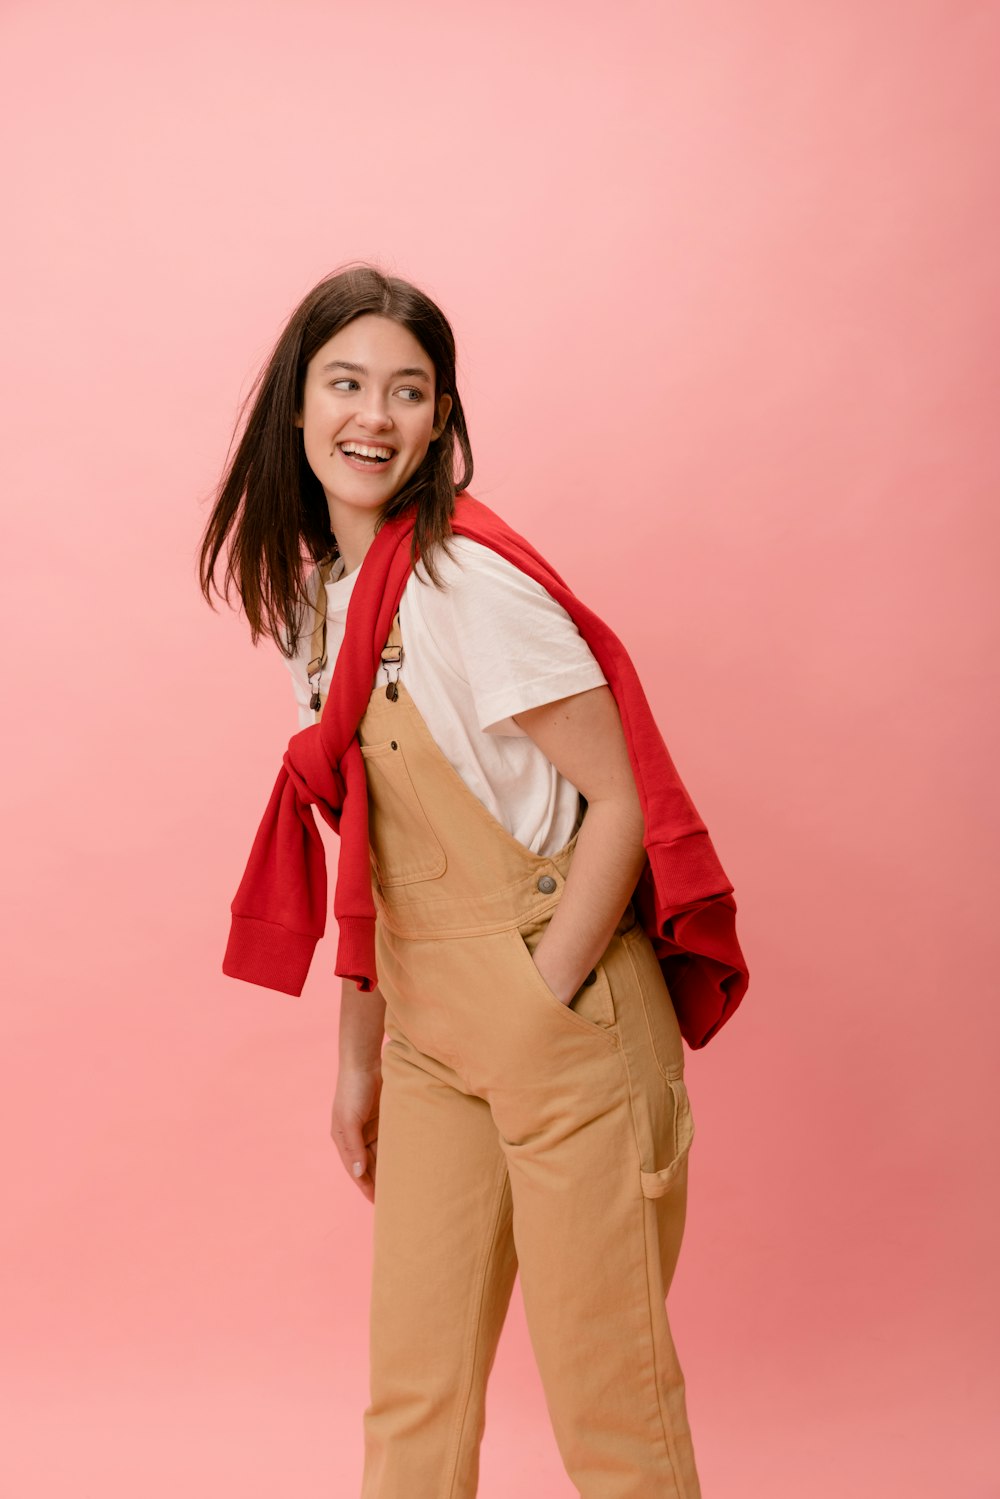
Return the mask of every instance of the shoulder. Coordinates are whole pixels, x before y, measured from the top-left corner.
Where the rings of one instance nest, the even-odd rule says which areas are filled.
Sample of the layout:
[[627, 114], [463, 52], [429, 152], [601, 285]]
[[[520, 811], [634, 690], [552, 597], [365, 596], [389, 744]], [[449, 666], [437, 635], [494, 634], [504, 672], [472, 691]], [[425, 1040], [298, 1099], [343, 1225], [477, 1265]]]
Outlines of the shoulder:
[[[445, 590], [457, 599], [514, 596], [532, 597], [558, 608], [545, 586], [500, 552], [487, 544], [461, 534], [448, 537], [447, 548], [439, 546], [434, 550], [433, 559]], [[429, 582], [426, 572], [419, 562], [416, 570]]]
[[455, 633], [481, 640], [489, 636], [509, 647], [533, 634], [540, 640], [576, 630], [570, 616], [541, 583], [489, 545], [462, 535], [448, 537], [447, 550], [441, 545], [434, 551], [434, 561], [440, 582], [435, 584], [419, 561], [409, 579], [403, 597], [407, 623], [419, 622], [440, 639], [453, 638]]
[[521, 669], [515, 663], [532, 663], [536, 668], [556, 654], [561, 660], [591, 657], [575, 619], [539, 580], [489, 545], [459, 534], [449, 539], [450, 556], [440, 547], [434, 556], [442, 586], [432, 583], [419, 562], [403, 591], [404, 627], [416, 622], [441, 642], [458, 643], [459, 652], [485, 651], [492, 656], [494, 670], [508, 672]]

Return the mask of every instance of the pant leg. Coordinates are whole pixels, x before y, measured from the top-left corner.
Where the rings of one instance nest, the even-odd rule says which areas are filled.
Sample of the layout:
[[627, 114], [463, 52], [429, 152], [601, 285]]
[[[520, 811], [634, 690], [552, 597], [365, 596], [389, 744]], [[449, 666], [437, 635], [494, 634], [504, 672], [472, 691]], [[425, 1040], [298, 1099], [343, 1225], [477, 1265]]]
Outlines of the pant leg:
[[362, 1499], [472, 1499], [477, 1490], [480, 1446], [485, 1422], [485, 1392], [517, 1269], [511, 1229], [511, 1198], [506, 1164], [487, 1103], [462, 1090], [450, 1068], [418, 1051], [388, 1011], [374, 1209], [370, 1400], [364, 1415], [365, 1463]]
[[[598, 984], [582, 996], [596, 1024], [571, 1027], [545, 1003], [545, 986], [536, 979], [538, 1030], [530, 1032], [525, 1011], [521, 1029], [532, 1044], [521, 1067], [521, 1085], [514, 1094], [494, 1096], [493, 1108], [505, 1142], [513, 1203], [513, 1230], [526, 1315], [555, 1434], [565, 1466], [582, 1499], [699, 1499], [700, 1490], [687, 1415], [684, 1382], [664, 1304], [678, 1256], [686, 1211], [687, 1153], [693, 1132], [684, 1081], [681, 1042], [662, 976], [644, 933], [614, 938], [600, 964]], [[610, 1046], [602, 1008], [611, 1007], [617, 1046]], [[534, 1070], [528, 1057], [544, 1053], [549, 1065]], [[558, 1052], [553, 1028], [561, 1023]], [[554, 1034], [545, 1043], [543, 1024]]]

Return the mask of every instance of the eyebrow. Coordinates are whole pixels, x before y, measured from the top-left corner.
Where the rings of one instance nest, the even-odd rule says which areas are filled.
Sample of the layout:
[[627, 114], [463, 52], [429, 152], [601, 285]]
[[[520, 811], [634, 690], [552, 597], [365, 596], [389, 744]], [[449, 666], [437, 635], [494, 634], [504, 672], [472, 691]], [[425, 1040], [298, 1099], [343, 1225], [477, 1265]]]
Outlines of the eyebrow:
[[[336, 369], [342, 369], [366, 375], [370, 372], [361, 364], [340, 360], [335, 360], [327, 363], [322, 367], [322, 373], [330, 372]], [[422, 367], [416, 366], [414, 367], [403, 367], [392, 372], [390, 378], [401, 376], [421, 378], [432, 384], [430, 373]]]

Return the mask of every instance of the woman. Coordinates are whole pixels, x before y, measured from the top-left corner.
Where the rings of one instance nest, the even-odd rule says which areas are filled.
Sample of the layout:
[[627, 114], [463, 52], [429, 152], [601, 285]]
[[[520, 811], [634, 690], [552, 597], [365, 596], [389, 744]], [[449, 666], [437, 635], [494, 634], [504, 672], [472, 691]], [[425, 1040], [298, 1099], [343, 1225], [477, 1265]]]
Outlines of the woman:
[[662, 744], [624, 648], [523, 538], [468, 494], [473, 459], [456, 383], [454, 336], [441, 310], [414, 286], [360, 264], [322, 281], [294, 312], [269, 361], [201, 546], [205, 597], [224, 540], [254, 639], [267, 632], [281, 645], [293, 676], [300, 717], [234, 906], [226, 973], [298, 994], [325, 917], [325, 884], [311, 804], [342, 834], [338, 887], [340, 1044], [332, 1133], [344, 1165], [374, 1208], [374, 1253], [363, 1499], [463, 1499], [476, 1493], [487, 1380], [517, 1271], [552, 1422], [566, 1470], [584, 1499], [697, 1498], [699, 1490], [683, 1387], [664, 1304], [681, 1243], [692, 1127], [681, 1032], [662, 965], [671, 953], [691, 989], [684, 1035], [701, 1046], [734, 1010], [747, 981], [734, 931], [732, 890]]

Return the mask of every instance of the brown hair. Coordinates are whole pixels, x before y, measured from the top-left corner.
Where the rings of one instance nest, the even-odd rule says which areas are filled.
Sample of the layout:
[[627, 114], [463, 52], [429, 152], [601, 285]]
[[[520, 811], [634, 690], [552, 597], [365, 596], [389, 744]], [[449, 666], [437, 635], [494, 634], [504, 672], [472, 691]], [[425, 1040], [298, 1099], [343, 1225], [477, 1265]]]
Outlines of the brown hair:
[[[443, 432], [431, 442], [423, 462], [381, 513], [375, 529], [415, 505], [411, 560], [420, 555], [434, 584], [441, 583], [431, 553], [450, 536], [455, 497], [469, 486], [474, 464], [463, 410], [457, 389], [455, 340], [450, 324], [438, 306], [416, 287], [365, 262], [353, 262], [326, 277], [305, 296], [291, 316], [240, 409], [237, 424], [249, 404], [253, 403], [237, 448], [221, 480], [199, 549], [200, 588], [210, 604], [216, 562], [231, 531], [223, 594], [228, 603], [230, 581], [234, 582], [250, 624], [252, 644], [267, 633], [288, 658], [297, 654], [308, 559], [318, 562], [338, 551], [323, 487], [309, 466], [304, 450], [303, 431], [293, 420], [302, 405], [307, 366], [315, 353], [345, 325], [365, 312], [396, 320], [413, 334], [434, 365], [436, 406], [441, 394], [451, 395], [452, 405]], [[455, 444], [461, 453], [462, 474], [455, 480]]]

